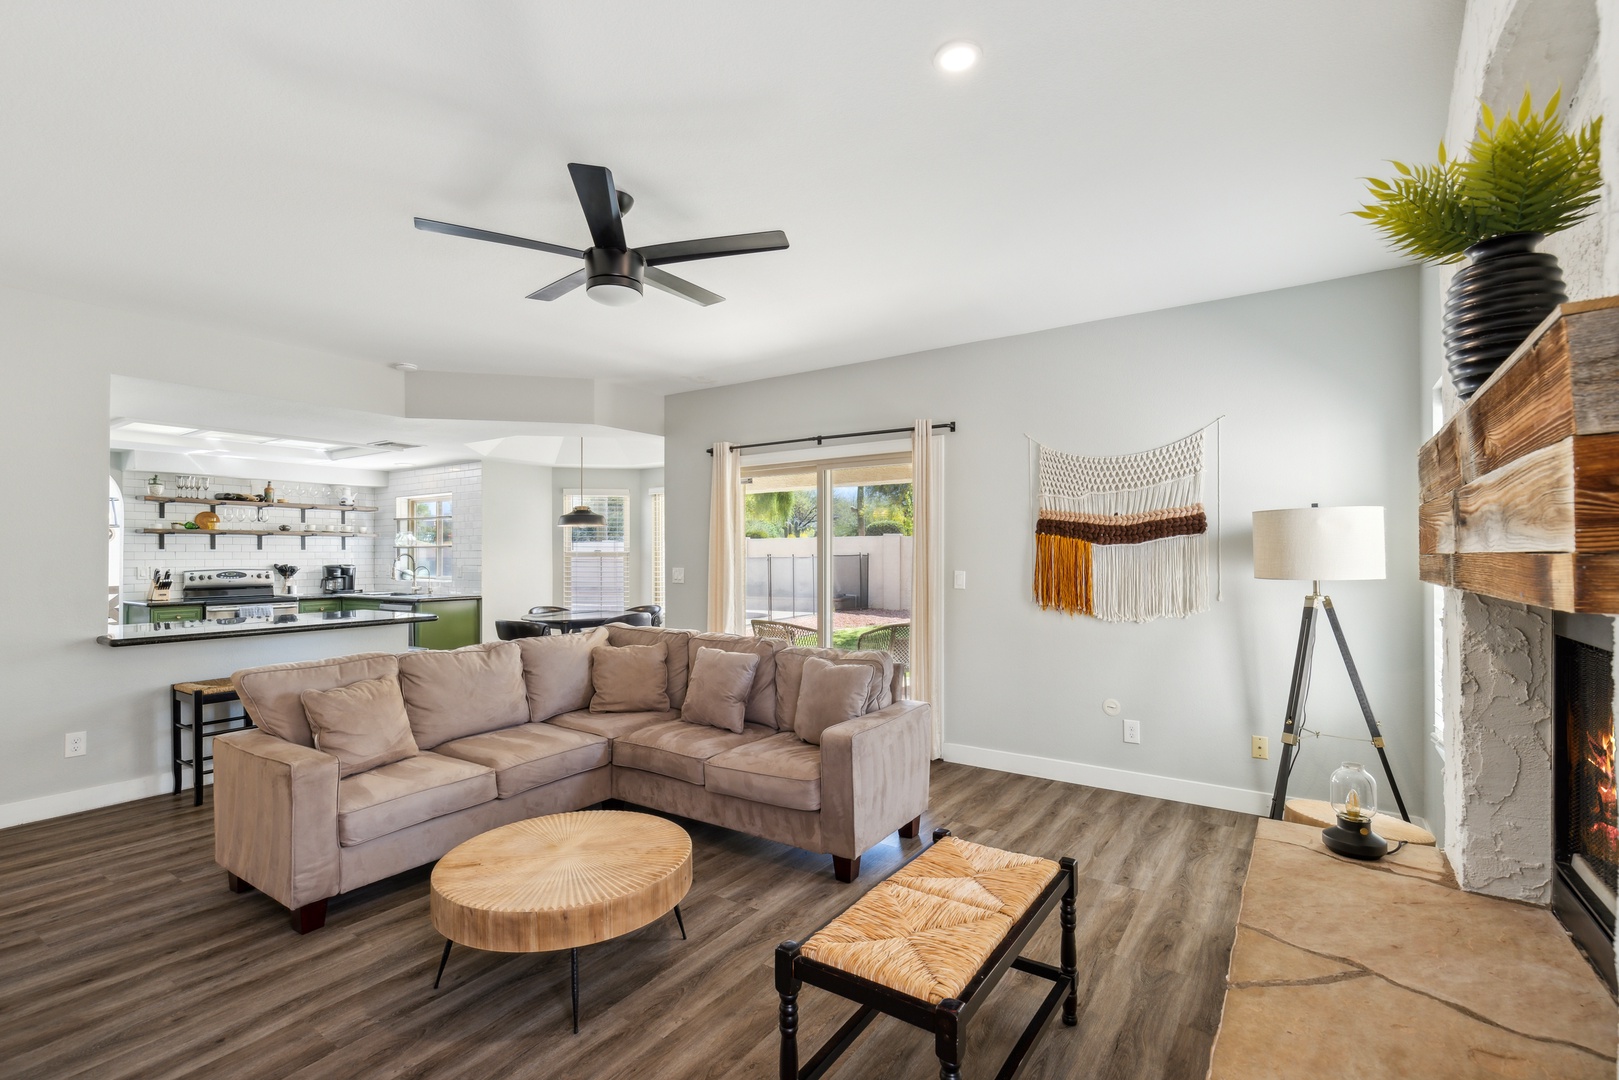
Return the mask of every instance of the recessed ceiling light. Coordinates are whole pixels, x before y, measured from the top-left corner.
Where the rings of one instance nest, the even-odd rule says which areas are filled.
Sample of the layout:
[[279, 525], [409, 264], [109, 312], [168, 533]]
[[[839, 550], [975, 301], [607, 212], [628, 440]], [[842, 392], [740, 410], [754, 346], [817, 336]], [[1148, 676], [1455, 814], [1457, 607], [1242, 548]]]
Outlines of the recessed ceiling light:
[[977, 45], [966, 41], [954, 41], [941, 46], [935, 55], [934, 60], [936, 66], [943, 71], [950, 73], [958, 73], [966, 71], [976, 65], [981, 55], [981, 51]]
[[416, 372], [419, 368], [418, 365], [406, 362], [397, 362], [390, 365], [394, 370], [404, 373]]
[[254, 435], [218, 430], [204, 430], [194, 433], [193, 437], [212, 440], [254, 443], [267, 443], [271, 441], [271, 437]]

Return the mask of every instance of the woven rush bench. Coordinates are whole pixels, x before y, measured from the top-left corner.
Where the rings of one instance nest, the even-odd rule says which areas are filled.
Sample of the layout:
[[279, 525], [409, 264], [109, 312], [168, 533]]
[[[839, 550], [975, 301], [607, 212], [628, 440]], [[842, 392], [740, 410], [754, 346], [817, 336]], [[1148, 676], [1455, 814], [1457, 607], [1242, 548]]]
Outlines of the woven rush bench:
[[[1076, 863], [1065, 856], [1059, 862], [972, 844], [938, 828], [930, 846], [803, 942], [785, 941], [775, 951], [775, 981], [780, 1000], [780, 1080], [813, 1080], [823, 1075], [880, 1012], [933, 1033], [941, 1080], [960, 1080], [967, 1023], [1009, 968], [1050, 980], [1054, 984], [997, 1073], [998, 1080], [1013, 1078], [1061, 999], [1065, 1026], [1077, 1024], [1075, 919]], [[799, 989], [807, 983], [859, 1004], [861, 1008], [800, 1068], [797, 1042]], [[1061, 969], [1021, 956], [1021, 951], [1052, 911], [1061, 905]]]

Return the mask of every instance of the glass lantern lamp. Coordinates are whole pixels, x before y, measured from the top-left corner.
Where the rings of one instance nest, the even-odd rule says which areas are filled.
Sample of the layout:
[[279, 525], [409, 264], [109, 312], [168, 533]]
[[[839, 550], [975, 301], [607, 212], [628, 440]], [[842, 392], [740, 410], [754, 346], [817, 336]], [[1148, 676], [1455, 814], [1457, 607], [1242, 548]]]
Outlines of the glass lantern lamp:
[[1336, 824], [1322, 831], [1324, 845], [1332, 852], [1349, 857], [1370, 860], [1383, 857], [1389, 850], [1388, 842], [1371, 830], [1377, 810], [1376, 780], [1358, 763], [1345, 761], [1330, 777], [1330, 796], [1336, 817]]

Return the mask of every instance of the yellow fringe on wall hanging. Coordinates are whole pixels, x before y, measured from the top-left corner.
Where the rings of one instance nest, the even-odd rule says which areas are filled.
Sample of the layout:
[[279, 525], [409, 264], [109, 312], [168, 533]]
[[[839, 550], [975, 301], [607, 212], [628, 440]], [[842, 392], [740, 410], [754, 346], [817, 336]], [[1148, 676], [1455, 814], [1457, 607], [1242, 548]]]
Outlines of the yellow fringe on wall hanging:
[[1036, 569], [1034, 581], [1035, 599], [1043, 609], [1055, 609], [1070, 614], [1093, 614], [1092, 563], [1092, 546], [1088, 541], [1039, 532], [1036, 537]]

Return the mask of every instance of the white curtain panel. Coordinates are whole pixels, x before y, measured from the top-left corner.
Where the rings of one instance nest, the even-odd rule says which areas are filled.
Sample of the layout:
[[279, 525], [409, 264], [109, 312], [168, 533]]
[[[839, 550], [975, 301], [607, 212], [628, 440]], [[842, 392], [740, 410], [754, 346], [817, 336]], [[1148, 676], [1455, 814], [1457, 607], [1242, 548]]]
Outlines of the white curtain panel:
[[913, 698], [930, 703], [933, 723], [932, 754], [935, 759], [942, 756], [944, 721], [943, 649], [944, 553], [944, 440], [933, 435], [931, 420], [916, 420], [913, 436], [913, 594], [912, 605], [911, 682]]
[[709, 571], [708, 631], [739, 634], [744, 623], [743, 598], [743, 502], [740, 453], [730, 443], [720, 442], [713, 445]]

